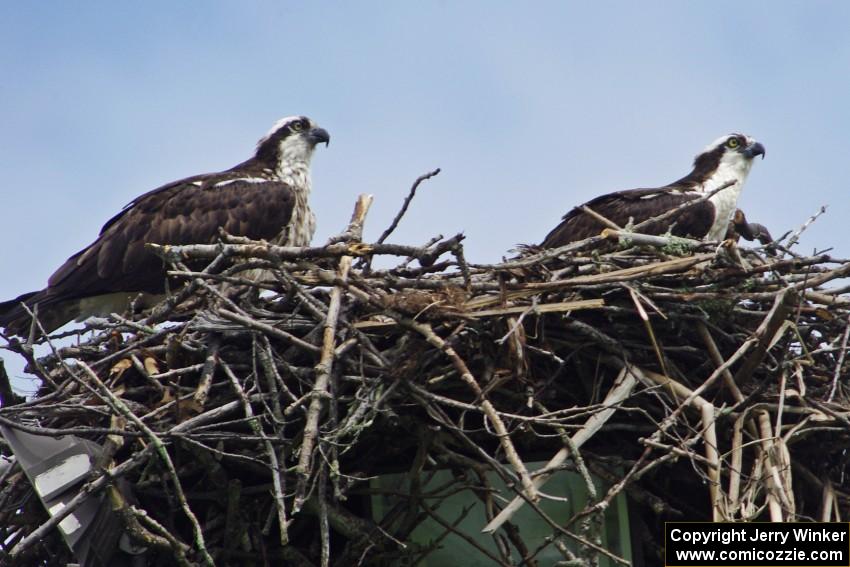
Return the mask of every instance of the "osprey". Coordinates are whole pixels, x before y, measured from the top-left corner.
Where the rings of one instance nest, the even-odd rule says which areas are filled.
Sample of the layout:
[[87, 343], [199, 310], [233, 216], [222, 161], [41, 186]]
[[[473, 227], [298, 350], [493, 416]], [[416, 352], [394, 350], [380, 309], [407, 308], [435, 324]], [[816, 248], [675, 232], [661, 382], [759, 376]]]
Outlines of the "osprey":
[[[607, 194], [596, 198], [568, 212], [558, 226], [550, 232], [542, 243], [543, 247], [552, 248], [597, 235], [606, 225], [585, 210], [588, 209], [621, 227], [632, 222], [636, 224], [664, 213], [728, 185], [700, 203], [686, 208], [672, 217], [642, 228], [641, 232], [658, 235], [668, 231], [677, 236], [709, 240], [721, 240], [726, 234], [733, 216], [736, 212], [736, 204], [755, 157], [766, 153], [764, 146], [749, 136], [733, 133], [716, 140], [695, 158], [692, 172], [667, 186], [651, 189], [634, 189]], [[743, 236], [767, 232], [759, 225], [746, 223], [742, 213], [736, 216], [736, 227]]]
[[198, 175], [170, 183], [137, 197], [104, 225], [94, 242], [68, 259], [49, 279], [46, 288], [0, 304], [0, 325], [9, 332], [23, 336], [29, 328], [31, 319], [22, 303], [33, 309], [38, 305], [38, 319], [48, 333], [72, 320], [124, 310], [131, 299], [142, 294], [149, 299], [165, 292], [166, 274], [162, 261], [144, 247], [146, 243], [178, 245], [215, 242], [221, 228], [231, 234], [256, 239], [265, 239], [285, 246], [307, 246], [315, 230], [315, 217], [307, 202], [311, 190], [310, 161], [316, 144], [329, 142], [329, 134], [307, 117], [294, 116], [280, 119], [259, 142], [253, 157], [225, 171]]

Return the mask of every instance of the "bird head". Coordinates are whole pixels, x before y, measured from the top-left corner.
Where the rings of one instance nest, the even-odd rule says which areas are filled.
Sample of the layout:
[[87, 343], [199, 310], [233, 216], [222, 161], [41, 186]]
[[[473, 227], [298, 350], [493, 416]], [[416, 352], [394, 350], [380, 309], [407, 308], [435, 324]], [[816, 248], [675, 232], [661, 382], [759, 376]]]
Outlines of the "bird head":
[[721, 137], [711, 143], [699, 154], [695, 157], [694, 164], [695, 170], [713, 171], [719, 168], [740, 170], [744, 172], [748, 171], [754, 158], [759, 155], [763, 158], [765, 154], [764, 146], [751, 137], [740, 133], [733, 133]]
[[308, 165], [316, 145], [320, 143], [329, 144], [329, 135], [327, 131], [305, 116], [290, 116], [279, 120], [257, 144], [257, 158], [267, 162], [272, 162], [277, 170], [298, 165]]
[[753, 138], [744, 134], [738, 133], [732, 133], [725, 136], [720, 137], [709, 145], [700, 155], [711, 153], [717, 153], [721, 154], [723, 159], [730, 163], [737, 160], [750, 160], [759, 155], [763, 158], [765, 154], [765, 150], [764, 146]]
[[671, 185], [683, 185], [704, 190], [714, 188], [719, 184], [735, 178], [742, 183], [747, 177], [754, 158], [758, 155], [765, 156], [765, 149], [763, 145], [751, 137], [740, 133], [733, 133], [721, 137], [714, 141], [695, 157], [693, 170], [685, 177]]

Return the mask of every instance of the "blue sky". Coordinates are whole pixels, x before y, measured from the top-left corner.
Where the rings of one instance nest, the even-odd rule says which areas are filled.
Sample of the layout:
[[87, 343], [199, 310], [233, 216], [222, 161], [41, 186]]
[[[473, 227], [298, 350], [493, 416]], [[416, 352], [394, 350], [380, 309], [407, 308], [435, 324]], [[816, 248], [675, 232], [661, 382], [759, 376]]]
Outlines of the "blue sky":
[[[845, 219], [850, 218], [845, 178], [850, 142], [850, 3], [838, 2], [713, 2], [304, 2], [0, 2], [0, 212], [5, 244], [0, 247], [0, 300], [43, 287], [47, 278], [67, 257], [92, 241], [103, 223], [136, 195], [183, 176], [227, 168], [249, 157], [256, 141], [280, 116], [307, 114], [331, 132], [331, 146], [320, 148], [314, 162], [313, 206], [318, 218], [318, 243], [345, 227], [357, 194], [370, 191], [377, 198], [367, 221], [367, 238], [375, 238], [388, 224], [417, 175], [441, 166], [443, 173], [425, 184], [393, 240], [414, 244], [438, 234], [467, 233], [467, 257], [473, 261], [496, 261], [517, 242], [539, 242], [569, 208], [603, 192], [668, 183], [688, 172], [693, 156], [712, 140], [734, 130], [753, 135], [767, 147], [767, 158], [755, 164], [740, 204], [751, 219], [766, 224], [775, 236], [796, 228], [825, 203], [830, 209], [803, 237], [799, 252], [833, 247], [837, 255], [850, 256]], [[2, 353], [12, 374], [20, 375], [20, 363]]]

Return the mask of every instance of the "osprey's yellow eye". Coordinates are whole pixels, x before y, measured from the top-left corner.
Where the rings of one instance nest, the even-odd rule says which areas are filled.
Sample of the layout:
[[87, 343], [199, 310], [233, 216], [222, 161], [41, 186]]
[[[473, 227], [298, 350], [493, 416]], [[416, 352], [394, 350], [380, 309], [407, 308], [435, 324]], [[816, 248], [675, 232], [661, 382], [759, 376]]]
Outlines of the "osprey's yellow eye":
[[304, 123], [301, 121], [300, 121], [293, 123], [291, 126], [291, 130], [294, 132], [299, 132], [303, 130], [304, 128]]
[[738, 147], [740, 142], [739, 142], [738, 138], [734, 137], [728, 140], [726, 144], [728, 148], [733, 149], [737, 148]]

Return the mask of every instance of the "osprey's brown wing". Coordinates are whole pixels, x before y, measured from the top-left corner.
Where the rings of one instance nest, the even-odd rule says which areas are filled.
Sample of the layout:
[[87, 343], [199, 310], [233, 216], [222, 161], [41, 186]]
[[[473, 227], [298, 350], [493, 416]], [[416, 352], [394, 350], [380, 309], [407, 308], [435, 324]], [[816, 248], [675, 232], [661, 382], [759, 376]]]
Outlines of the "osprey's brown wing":
[[[635, 225], [692, 200], [698, 199], [699, 195], [693, 192], [678, 192], [665, 187], [655, 189], [636, 189], [607, 194], [593, 199], [583, 205], [621, 227], [625, 227], [631, 219]], [[714, 220], [714, 205], [706, 200], [685, 209], [681, 212], [661, 222], [656, 222], [642, 228], [641, 232], [648, 234], [662, 234], [672, 227], [672, 235], [702, 239], [708, 232]], [[548, 234], [540, 246], [547, 248], [553, 248], [598, 235], [606, 226], [599, 220], [587, 213], [580, 207], [576, 207], [566, 214], [559, 225]]]
[[[29, 324], [29, 316], [20, 305], [21, 300], [30, 306], [39, 305], [43, 314], [46, 308], [65, 313], [62, 304], [81, 299], [119, 292], [137, 292], [162, 293], [165, 288], [165, 270], [161, 260], [144, 248], [146, 243], [178, 245], [215, 242], [221, 228], [231, 234], [257, 239], [272, 239], [290, 222], [294, 205], [294, 193], [287, 184], [232, 172], [197, 176], [171, 183], [140, 196], [104, 225], [97, 239], [90, 245], [71, 257], [50, 277], [47, 288], [0, 304], [0, 326], [16, 333]], [[63, 314], [48, 326], [55, 328], [74, 318]]]

